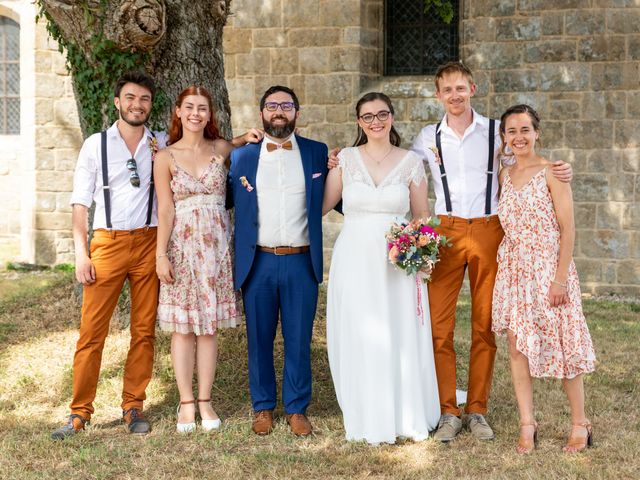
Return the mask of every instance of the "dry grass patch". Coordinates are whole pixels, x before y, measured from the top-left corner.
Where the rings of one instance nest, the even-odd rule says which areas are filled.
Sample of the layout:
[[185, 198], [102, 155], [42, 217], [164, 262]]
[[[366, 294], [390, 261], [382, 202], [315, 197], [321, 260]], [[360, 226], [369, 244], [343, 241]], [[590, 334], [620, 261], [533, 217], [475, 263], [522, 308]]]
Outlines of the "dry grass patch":
[[[65, 418], [71, 393], [71, 363], [77, 335], [79, 304], [70, 274], [62, 274], [42, 289], [16, 289], [10, 297], [0, 298], [0, 324], [13, 326], [0, 332], [0, 478], [36, 479], [41, 478], [97, 479], [294, 478], [452, 478], [524, 478], [640, 478], [640, 463], [636, 458], [640, 443], [639, 373], [636, 364], [640, 326], [638, 305], [605, 301], [587, 301], [585, 308], [599, 359], [598, 371], [586, 379], [588, 413], [594, 422], [597, 447], [582, 455], [567, 456], [560, 453], [569, 425], [569, 414], [559, 381], [536, 382], [537, 417], [540, 424], [540, 448], [529, 457], [519, 457], [513, 452], [518, 430], [516, 407], [511, 388], [505, 342], [500, 339], [489, 418], [498, 434], [496, 442], [480, 443], [466, 433], [449, 446], [430, 441], [373, 447], [365, 444], [345, 442], [340, 413], [333, 390], [326, 354], [323, 293], [313, 341], [314, 396], [309, 412], [316, 433], [310, 438], [301, 439], [291, 436], [280, 411], [274, 433], [264, 438], [250, 434], [251, 412], [247, 380], [246, 338], [244, 328], [221, 331], [218, 377], [211, 398], [224, 423], [220, 433], [182, 436], [174, 433], [175, 409], [178, 398], [170, 363], [168, 336], [158, 334], [154, 377], [149, 387], [146, 409], [153, 424], [153, 432], [143, 439], [128, 435], [120, 423], [121, 377], [129, 339], [126, 327], [126, 300], [115, 316], [105, 350], [93, 424], [84, 434], [63, 442], [51, 442], [48, 434]], [[456, 338], [461, 373], [467, 370], [469, 340], [469, 301], [460, 301]], [[282, 346], [280, 341], [275, 348], [280, 359]]]

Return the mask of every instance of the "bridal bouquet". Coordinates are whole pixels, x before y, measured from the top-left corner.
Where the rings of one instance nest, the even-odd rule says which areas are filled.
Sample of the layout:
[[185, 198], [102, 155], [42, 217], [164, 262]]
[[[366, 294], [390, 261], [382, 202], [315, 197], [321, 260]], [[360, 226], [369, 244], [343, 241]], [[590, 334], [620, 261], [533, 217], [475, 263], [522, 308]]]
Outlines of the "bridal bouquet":
[[443, 236], [438, 234], [434, 228], [440, 224], [440, 219], [429, 217], [426, 222], [421, 219], [417, 219], [407, 223], [394, 223], [386, 235], [389, 261], [397, 267], [406, 271], [407, 275], [419, 275], [425, 283], [430, 280], [433, 268], [438, 261], [440, 248], [446, 246], [450, 246], [450, 242]]

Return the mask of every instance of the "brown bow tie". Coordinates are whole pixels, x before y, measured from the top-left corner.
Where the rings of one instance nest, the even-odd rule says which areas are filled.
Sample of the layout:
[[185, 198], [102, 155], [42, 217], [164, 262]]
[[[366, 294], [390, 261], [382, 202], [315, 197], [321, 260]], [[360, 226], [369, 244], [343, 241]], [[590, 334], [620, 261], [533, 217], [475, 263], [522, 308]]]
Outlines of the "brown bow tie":
[[287, 150], [292, 150], [292, 141], [288, 141], [281, 144], [273, 143], [267, 143], [266, 146], [268, 152], [272, 152], [273, 151], [281, 148]]

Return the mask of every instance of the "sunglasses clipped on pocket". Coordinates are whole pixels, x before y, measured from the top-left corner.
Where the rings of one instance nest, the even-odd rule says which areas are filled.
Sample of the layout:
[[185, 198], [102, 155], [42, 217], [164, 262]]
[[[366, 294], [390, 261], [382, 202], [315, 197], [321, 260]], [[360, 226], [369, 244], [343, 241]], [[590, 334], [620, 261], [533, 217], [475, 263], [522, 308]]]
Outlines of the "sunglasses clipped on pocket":
[[136, 187], [140, 187], [140, 179], [139, 175], [137, 171], [137, 164], [135, 158], [130, 158], [125, 165], [130, 172], [130, 182], [132, 186]]

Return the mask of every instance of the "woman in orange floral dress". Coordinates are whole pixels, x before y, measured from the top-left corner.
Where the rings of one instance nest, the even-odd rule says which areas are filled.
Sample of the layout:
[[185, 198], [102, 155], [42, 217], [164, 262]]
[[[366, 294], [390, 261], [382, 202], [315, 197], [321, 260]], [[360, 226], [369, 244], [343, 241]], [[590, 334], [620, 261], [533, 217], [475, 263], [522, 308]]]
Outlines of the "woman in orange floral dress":
[[585, 415], [583, 374], [594, 371], [595, 356], [588, 328], [582, 310], [580, 289], [576, 269], [572, 259], [574, 239], [573, 204], [570, 184], [558, 181], [551, 173], [551, 162], [535, 153], [535, 144], [539, 137], [539, 118], [535, 110], [526, 105], [517, 105], [508, 109], [501, 118], [500, 130], [504, 150], [511, 150], [516, 162], [500, 172], [501, 193], [498, 212], [505, 235], [498, 252], [498, 269], [493, 298], [493, 331], [508, 336], [511, 371], [520, 417], [520, 436], [516, 450], [519, 454], [529, 453], [535, 448], [537, 440], [537, 424], [534, 417], [532, 378], [548, 377], [561, 378], [571, 408], [572, 430], [563, 452], [579, 452], [592, 444], [592, 427]]

